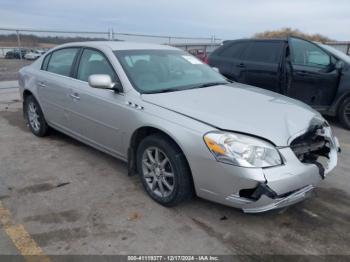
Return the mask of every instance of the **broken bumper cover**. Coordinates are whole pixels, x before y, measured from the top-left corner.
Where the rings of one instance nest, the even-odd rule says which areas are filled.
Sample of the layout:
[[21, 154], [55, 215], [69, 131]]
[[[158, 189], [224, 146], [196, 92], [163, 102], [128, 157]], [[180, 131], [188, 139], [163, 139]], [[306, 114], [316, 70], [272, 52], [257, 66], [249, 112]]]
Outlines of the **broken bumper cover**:
[[278, 149], [284, 164], [278, 166], [265, 168], [249, 168], [231, 165], [219, 162], [213, 158], [208, 158], [205, 151], [197, 150], [205, 153], [191, 160], [191, 168], [195, 181], [195, 185], [197, 196], [229, 206], [241, 209], [245, 212], [253, 213], [262, 212], [288, 206], [294, 204], [303, 200], [309, 196], [314, 188], [334, 169], [337, 164], [337, 154], [339, 150], [339, 144], [336, 138], [332, 136], [331, 131], [329, 127], [324, 127], [324, 132], [315, 135], [320, 136], [324, 136], [325, 144], [330, 150], [321, 152], [328, 152], [328, 159], [322, 159], [322, 163], [306, 162], [299, 158], [291, 146], [280, 147]]
[[310, 195], [310, 194], [314, 188], [314, 186], [313, 185], [309, 185], [297, 191], [292, 193], [285, 197], [279, 198], [278, 197], [272, 200], [271, 198], [265, 195], [262, 195], [260, 199], [252, 204], [250, 204], [248, 208], [243, 208], [244, 213], [256, 213], [263, 212], [288, 206], [299, 202], [303, 200]]
[[339, 150], [339, 145], [338, 140], [329, 133], [330, 150], [328, 160], [322, 164], [324, 169], [324, 174], [320, 175], [320, 170], [318, 165], [310, 163], [302, 163], [296, 156], [292, 150], [288, 147], [279, 149], [280, 152], [284, 160], [285, 164], [281, 166], [263, 169], [263, 172], [266, 179], [265, 183], [259, 183], [259, 184], [253, 194], [258, 192], [257, 200], [241, 197], [238, 192], [225, 198], [232, 203], [239, 203], [243, 211], [247, 213], [256, 213], [263, 212], [288, 206], [301, 201], [308, 197], [320, 181], [337, 166], [337, 154]]

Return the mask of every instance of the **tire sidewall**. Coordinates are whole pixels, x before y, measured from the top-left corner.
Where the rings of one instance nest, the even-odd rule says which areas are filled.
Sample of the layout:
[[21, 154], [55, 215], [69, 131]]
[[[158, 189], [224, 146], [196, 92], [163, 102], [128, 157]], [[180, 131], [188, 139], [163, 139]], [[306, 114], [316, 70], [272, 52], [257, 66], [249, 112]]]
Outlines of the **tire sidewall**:
[[344, 126], [346, 128], [350, 130], [350, 119], [346, 116], [345, 111], [346, 106], [350, 104], [350, 96], [348, 99], [347, 97], [341, 105], [339, 112], [339, 118], [341, 122]]
[[[39, 104], [36, 99], [32, 96], [30, 94], [25, 100], [24, 107], [25, 105], [25, 114], [26, 120], [31, 131], [34, 135], [41, 137], [47, 134], [47, 124], [44, 117], [43, 113]], [[39, 116], [40, 128], [38, 131], [34, 129], [30, 123], [29, 119], [29, 115], [28, 111], [29, 111], [28, 107], [30, 103], [34, 103], [36, 106], [38, 112], [37, 112]]]
[[[159, 137], [154, 136], [150, 136], [143, 140], [140, 144], [137, 150], [137, 167], [138, 173], [141, 179], [144, 188], [151, 197], [153, 199], [159, 203], [165, 206], [172, 206], [176, 200], [178, 194], [180, 189], [180, 184], [181, 184], [179, 180], [182, 179], [183, 175], [181, 166], [182, 164], [180, 160], [181, 153], [176, 150], [173, 145], [166, 140]], [[143, 175], [142, 162], [143, 154], [147, 148], [156, 146], [165, 153], [169, 160], [173, 170], [174, 174], [174, 190], [169, 196], [165, 197], [160, 197], [153, 193], [149, 187]]]

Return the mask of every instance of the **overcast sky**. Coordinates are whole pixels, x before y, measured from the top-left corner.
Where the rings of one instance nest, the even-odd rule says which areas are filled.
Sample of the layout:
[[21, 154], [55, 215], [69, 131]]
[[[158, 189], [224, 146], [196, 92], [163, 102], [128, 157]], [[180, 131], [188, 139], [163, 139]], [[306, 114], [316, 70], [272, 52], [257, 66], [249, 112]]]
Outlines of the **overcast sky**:
[[320, 33], [337, 40], [350, 40], [350, 0], [226, 0], [114, 0], [100, 0], [96, 1], [80, 0], [0, 0], [0, 27], [11, 27], [72, 30], [106, 30], [113, 27], [115, 31], [151, 34], [159, 34], [184, 36], [205, 37], [213, 35], [219, 38], [230, 39], [242, 37], [249, 37], [258, 32], [286, 27], [297, 28], [307, 33]]

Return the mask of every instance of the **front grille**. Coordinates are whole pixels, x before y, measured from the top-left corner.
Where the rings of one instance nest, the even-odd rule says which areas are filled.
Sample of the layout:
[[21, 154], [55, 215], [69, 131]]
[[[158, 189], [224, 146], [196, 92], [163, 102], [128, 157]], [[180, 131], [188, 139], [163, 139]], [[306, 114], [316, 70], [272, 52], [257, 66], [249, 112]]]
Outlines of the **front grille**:
[[300, 136], [293, 140], [290, 146], [294, 153], [300, 161], [304, 163], [315, 164], [319, 168], [321, 177], [324, 177], [324, 168], [321, 163], [320, 158], [324, 158], [328, 159], [330, 151], [330, 146], [329, 142], [324, 135], [324, 129], [325, 125], [319, 125], [310, 127], [308, 131], [304, 134]]
[[315, 137], [317, 138], [307, 140], [301, 139], [301, 141], [292, 142], [291, 147], [293, 151], [300, 161], [302, 162], [310, 158], [311, 155], [315, 155], [315, 153], [317, 157], [321, 152], [319, 151], [326, 147], [327, 141], [322, 137]]

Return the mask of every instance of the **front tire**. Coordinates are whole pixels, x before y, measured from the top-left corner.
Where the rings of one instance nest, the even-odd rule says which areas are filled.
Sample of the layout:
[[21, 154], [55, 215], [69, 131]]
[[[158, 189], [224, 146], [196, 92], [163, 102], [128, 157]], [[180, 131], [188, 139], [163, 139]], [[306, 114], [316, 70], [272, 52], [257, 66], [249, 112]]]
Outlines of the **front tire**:
[[49, 127], [44, 117], [43, 113], [39, 104], [35, 98], [31, 95], [30, 95], [25, 99], [24, 106], [25, 111], [24, 109], [26, 119], [30, 129], [33, 134], [39, 137], [43, 137], [49, 134]]
[[343, 126], [347, 129], [350, 130], [350, 97], [347, 97], [342, 103], [339, 108], [338, 115], [338, 117]]
[[158, 134], [146, 137], [140, 144], [137, 150], [137, 169], [144, 187], [149, 196], [157, 202], [164, 206], [168, 207], [177, 205], [181, 202], [190, 198], [193, 196], [193, 183], [189, 167], [184, 155], [178, 146], [172, 141], [165, 136]]

